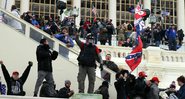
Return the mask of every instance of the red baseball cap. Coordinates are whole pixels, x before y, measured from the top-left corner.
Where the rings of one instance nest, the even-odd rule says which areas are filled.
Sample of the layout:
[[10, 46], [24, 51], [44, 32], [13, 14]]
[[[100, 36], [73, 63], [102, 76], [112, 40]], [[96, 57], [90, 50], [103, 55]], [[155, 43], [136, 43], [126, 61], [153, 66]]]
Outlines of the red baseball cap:
[[14, 75], [19, 75], [19, 72], [17, 71], [15, 71], [11, 74]]
[[152, 81], [155, 81], [160, 82], [158, 78], [159, 77], [154, 77], [153, 76]]
[[142, 71], [141, 72], [140, 71], [138, 75], [140, 76], [138, 77], [147, 77], [146, 73]]

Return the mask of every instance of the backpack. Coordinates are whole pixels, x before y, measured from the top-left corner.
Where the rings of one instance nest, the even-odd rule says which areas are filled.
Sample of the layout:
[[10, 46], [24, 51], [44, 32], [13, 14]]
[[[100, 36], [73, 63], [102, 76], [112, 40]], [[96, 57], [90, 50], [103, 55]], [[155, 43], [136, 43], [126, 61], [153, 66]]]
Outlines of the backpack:
[[91, 67], [95, 67], [94, 66], [96, 67], [96, 61], [97, 57], [96, 50], [96, 46], [94, 45], [91, 46], [93, 47], [88, 46], [85, 44], [84, 43], [84, 47], [85, 48], [81, 49], [81, 51], [77, 59], [79, 63], [79, 65]]

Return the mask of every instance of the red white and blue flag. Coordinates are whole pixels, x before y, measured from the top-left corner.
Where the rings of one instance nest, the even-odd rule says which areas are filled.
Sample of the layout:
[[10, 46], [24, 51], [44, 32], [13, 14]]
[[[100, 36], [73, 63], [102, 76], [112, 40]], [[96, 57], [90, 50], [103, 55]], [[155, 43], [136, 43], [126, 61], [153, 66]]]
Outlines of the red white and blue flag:
[[126, 58], [126, 60], [125, 60], [128, 65], [133, 72], [138, 66], [141, 62], [142, 58], [142, 46], [143, 46], [140, 36], [138, 36], [137, 41], [139, 42], [137, 42], [135, 47], [134, 47], [132, 51]]
[[145, 16], [146, 16], [146, 12], [141, 10], [141, 8], [140, 4], [138, 4], [135, 9], [135, 15], [134, 16], [136, 20], [140, 19]]
[[92, 13], [94, 17], [93, 22], [97, 22], [96, 21], [97, 10], [94, 4], [93, 2], [92, 5]]
[[127, 56], [126, 55], [125, 61], [128, 65], [130, 67], [131, 71], [134, 71], [138, 66], [141, 62], [142, 58], [142, 48], [143, 46], [142, 41], [140, 37], [140, 33], [142, 30], [144, 26], [143, 23], [142, 17], [146, 16], [146, 12], [142, 11], [140, 5], [138, 4], [135, 9], [135, 13], [134, 17], [135, 15], [135, 20], [134, 24], [136, 29], [136, 34], [137, 32], [136, 37], [135, 44], [131, 53]]

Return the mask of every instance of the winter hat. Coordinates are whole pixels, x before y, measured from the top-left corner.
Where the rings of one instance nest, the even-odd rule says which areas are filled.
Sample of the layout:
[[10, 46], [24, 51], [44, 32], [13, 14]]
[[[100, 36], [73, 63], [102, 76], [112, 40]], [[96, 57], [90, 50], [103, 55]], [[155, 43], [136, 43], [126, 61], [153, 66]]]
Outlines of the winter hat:
[[19, 72], [17, 71], [15, 71], [11, 74], [14, 75], [19, 75]]
[[70, 80], [66, 80], [65, 83], [66, 84], [71, 84], [71, 81]]
[[142, 71], [141, 72], [140, 71], [138, 75], [140, 76], [138, 77], [147, 77], [146, 73]]
[[121, 70], [120, 72], [123, 76], [125, 73], [129, 74], [129, 71], [127, 70]]
[[176, 84], [175, 81], [173, 81], [170, 86], [170, 88], [174, 88], [175, 89], [176, 88]]
[[160, 82], [158, 78], [159, 77], [154, 77], [153, 76], [152, 81], [155, 81]]

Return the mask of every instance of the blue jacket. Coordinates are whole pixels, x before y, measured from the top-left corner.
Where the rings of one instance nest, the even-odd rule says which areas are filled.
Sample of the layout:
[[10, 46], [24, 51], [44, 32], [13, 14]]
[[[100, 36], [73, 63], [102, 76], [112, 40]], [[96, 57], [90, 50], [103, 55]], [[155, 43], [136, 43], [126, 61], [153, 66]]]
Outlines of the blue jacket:
[[176, 39], [176, 34], [177, 34], [175, 29], [169, 28], [171, 29], [167, 29], [166, 34], [167, 38], [170, 39]]
[[177, 93], [177, 97], [180, 99], [185, 99], [185, 83], [184, 85], [180, 87], [180, 89]]
[[34, 19], [32, 21], [32, 25], [35, 25], [33, 26], [38, 25], [39, 25], [38, 21]]
[[60, 40], [61, 41], [66, 44], [69, 43], [72, 45], [69, 47], [74, 47], [74, 43], [72, 38], [70, 36], [66, 36], [63, 34], [56, 34], [55, 37], [56, 38]]

